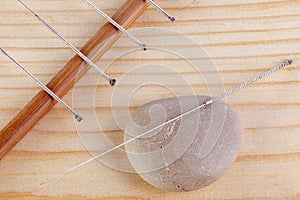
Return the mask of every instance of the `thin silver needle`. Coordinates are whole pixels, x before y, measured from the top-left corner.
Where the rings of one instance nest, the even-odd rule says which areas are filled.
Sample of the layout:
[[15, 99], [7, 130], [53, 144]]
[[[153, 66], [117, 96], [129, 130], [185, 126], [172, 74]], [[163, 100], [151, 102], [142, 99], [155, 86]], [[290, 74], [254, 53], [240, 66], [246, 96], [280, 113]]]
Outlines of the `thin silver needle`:
[[173, 22], [175, 21], [175, 18], [168, 13], [164, 10], [158, 5], [153, 1], [151, 0], [147, 0], [149, 3], [159, 11], [165, 15], [166, 16], [167, 16], [170, 21]]
[[44, 90], [58, 102], [64, 107], [71, 113], [72, 113], [77, 121], [80, 122], [83, 118], [79, 115], [69, 106], [54, 93], [44, 84], [30, 72], [22, 65], [10, 55], [3, 49], [1, 47], [0, 50], [5, 55], [18, 66], [29, 76]]
[[116, 80], [111, 78], [94, 63], [79, 50], [73, 45], [65, 38], [54, 29], [45, 21], [41, 18], [31, 9], [20, 0], [17, 1], [26, 9], [31, 13], [41, 22], [47, 27], [62, 40], [76, 53], [86, 62], [93, 68], [98, 72], [107, 80], [108, 80], [111, 86], [115, 85], [116, 81]]
[[293, 64], [293, 60], [289, 59], [282, 64], [276, 67], [272, 68], [272, 69], [261, 74], [250, 80], [245, 82], [238, 86], [227, 91], [216, 97], [212, 98], [204, 103], [172, 119], [165, 122], [165, 123], [161, 124], [156, 127], [137, 136], [121, 144], [110, 149], [109, 150], [97, 155], [94, 157], [67, 170], [62, 173], [55, 176], [49, 179], [42, 183], [41, 184], [41, 185], [46, 184], [61, 177], [86, 164], [103, 156], [121, 147], [125, 146], [125, 145], [134, 141], [137, 139], [142, 137], [152, 132], [153, 131], [158, 129], [181, 118], [185, 116], [209, 105], [216, 101], [221, 99], [241, 89], [254, 82], [259, 80], [264, 77], [269, 75], [281, 69], [286, 66]]
[[146, 50], [146, 44], [144, 44], [136, 38], [130, 33], [115, 21], [106, 14], [101, 10], [94, 4], [88, 0], [83, 0], [85, 3], [91, 7], [102, 16], [108, 21], [121, 31], [130, 39], [138, 45], [144, 49], [142, 50]]

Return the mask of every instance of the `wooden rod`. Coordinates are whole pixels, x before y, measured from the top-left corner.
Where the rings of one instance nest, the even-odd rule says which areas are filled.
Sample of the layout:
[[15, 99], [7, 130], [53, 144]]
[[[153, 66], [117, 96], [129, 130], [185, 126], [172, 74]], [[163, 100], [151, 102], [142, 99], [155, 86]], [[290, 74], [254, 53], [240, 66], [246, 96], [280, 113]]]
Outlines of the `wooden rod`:
[[[44, 91], [42, 90], [21, 110], [19, 114], [10, 121], [0, 132], [0, 159], [8, 153], [35, 125], [56, 103], [54, 99]], [[54, 77], [47, 85], [57, 96], [61, 97], [67, 93], [74, 85], [91, 67], [76, 54]], [[80, 51], [95, 62], [108, 50], [121, 35], [120, 31], [110, 23], [106, 23], [103, 27], [98, 30], [95, 34], [84, 46]], [[116, 13], [113, 17], [113, 19], [126, 29], [139, 17], [148, 6], [147, 0], [127, 0], [121, 8]]]

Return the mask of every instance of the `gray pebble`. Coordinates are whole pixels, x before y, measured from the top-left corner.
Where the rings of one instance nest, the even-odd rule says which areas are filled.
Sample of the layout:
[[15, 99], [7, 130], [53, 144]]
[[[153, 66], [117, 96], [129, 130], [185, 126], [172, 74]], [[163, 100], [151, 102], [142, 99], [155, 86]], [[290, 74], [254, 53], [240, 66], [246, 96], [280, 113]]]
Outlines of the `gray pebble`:
[[[217, 101], [207, 107], [199, 109], [179, 119], [145, 135], [126, 145], [126, 151], [131, 164], [139, 175], [146, 181], [152, 185], [163, 190], [179, 192], [195, 190], [206, 186], [212, 183], [221, 177], [233, 163], [237, 156], [242, 132], [243, 131], [238, 117], [234, 110], [227, 104], [221, 101]], [[204, 96], [188, 96], [183, 97], [163, 99], [151, 102], [139, 108], [136, 112], [133, 121], [127, 123], [125, 130], [125, 141], [129, 140], [146, 131], [150, 130], [160, 124], [196, 107], [211, 98]]]

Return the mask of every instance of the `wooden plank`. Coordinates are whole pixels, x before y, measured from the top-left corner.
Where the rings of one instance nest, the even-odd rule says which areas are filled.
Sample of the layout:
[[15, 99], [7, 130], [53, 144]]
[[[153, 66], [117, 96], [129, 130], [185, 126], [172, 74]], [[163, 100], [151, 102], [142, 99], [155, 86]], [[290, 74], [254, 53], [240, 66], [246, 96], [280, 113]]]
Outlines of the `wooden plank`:
[[[42, 120], [38, 124], [0, 163], [0, 199], [80, 199], [84, 198], [105, 199], [287, 199], [300, 199], [300, 193], [300, 113], [300, 72], [299, 68], [300, 48], [300, 2], [296, 0], [261, 0], [195, 1], [191, 0], [181, 1], [170, 1], [162, 0], [158, 3], [175, 16], [177, 21], [171, 24], [153, 8], [149, 8], [137, 21], [130, 31], [140, 33], [133, 28], [152, 27], [161, 27], [180, 32], [192, 38], [195, 42], [203, 47], [216, 66], [227, 89], [289, 58], [293, 58], [295, 62], [293, 66], [285, 69], [225, 99], [238, 111], [245, 130], [239, 156], [232, 168], [220, 180], [209, 186], [197, 191], [177, 194], [160, 191], [150, 186], [134, 174], [128, 174], [113, 170], [97, 162], [92, 163], [46, 186], [38, 186], [41, 181], [91, 157], [79, 139], [72, 116], [58, 105]], [[2, 0], [0, 6], [0, 46], [8, 50], [44, 82], [48, 82], [73, 55], [73, 52], [22, 8], [16, 1]], [[25, 1], [51, 24], [79, 48], [106, 22], [81, 1], [37, 1], [30, 0]], [[0, 128], [4, 127], [40, 89], [5, 57], [0, 55]], [[123, 138], [116, 124], [110, 122], [112, 89], [101, 79], [96, 89], [96, 110], [106, 132], [113, 141], [118, 142]], [[190, 81], [197, 94], [207, 93], [206, 86], [191, 68], [183, 66], [181, 62], [164, 57], [160, 62], [177, 70]], [[131, 102], [132, 111], [145, 101], [169, 95], [162, 87], [150, 86], [135, 95]], [[129, 49], [128, 44], [134, 46], [124, 35], [97, 64], [107, 66], [115, 55]], [[125, 60], [108, 69], [110, 75], [120, 79], [128, 71], [128, 67], [138, 66], [143, 60]], [[123, 1], [94, 0], [96, 4], [111, 15], [120, 7]], [[88, 83], [84, 82], [77, 86], [75, 92], [94, 88]], [[138, 34], [138, 38], [143, 41], [154, 41], [162, 38]], [[178, 85], [174, 83], [171, 87], [183, 93], [189, 88], [184, 85]], [[72, 104], [73, 92], [69, 92], [64, 98], [67, 103]], [[86, 76], [87, 80], [96, 76], [91, 70]], [[85, 101], [81, 100], [75, 104], [84, 105]], [[153, 72], [153, 78], [161, 75]], [[167, 74], [171, 80], [175, 74]], [[133, 86], [125, 84], [124, 88]], [[203, 72], [205, 76], [210, 72]]]

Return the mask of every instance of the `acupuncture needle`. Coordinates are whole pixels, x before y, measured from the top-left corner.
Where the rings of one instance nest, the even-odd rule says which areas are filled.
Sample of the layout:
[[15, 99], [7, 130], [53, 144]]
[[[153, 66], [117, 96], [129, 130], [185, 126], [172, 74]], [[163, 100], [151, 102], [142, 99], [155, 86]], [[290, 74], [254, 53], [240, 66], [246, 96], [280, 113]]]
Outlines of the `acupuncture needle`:
[[137, 136], [130, 139], [125, 142], [120, 144], [85, 161], [53, 177], [49, 179], [40, 184], [43, 185], [49, 183], [75, 170], [81, 167], [82, 166], [102, 157], [107, 154], [128, 144], [162, 127], [168, 124], [178, 120], [183, 117], [192, 113], [202, 108], [204, 108], [213, 103], [249, 85], [279, 70], [287, 66], [292, 65], [293, 61], [294, 60], [290, 59], [288, 60], [287, 60], [283, 63], [259, 75], [254, 78], [247, 81], [223, 93], [218, 96], [214, 97], [202, 104], [188, 111], [157, 126]]
[[148, 2], [160, 12], [163, 13], [167, 18], [168, 16], [168, 19], [172, 22], [176, 21], [175, 20], [175, 18], [168, 13], [157, 4], [153, 1], [151, 0], [147, 0]]
[[112, 79], [94, 63], [79, 50], [65, 38], [52, 27], [44, 20], [40, 17], [30, 8], [26, 5], [20, 0], [18, 0], [19, 3], [32, 14], [49, 29], [55, 34], [63, 41], [77, 54], [86, 62], [99, 73], [101, 74], [101, 76], [105, 78], [109, 82], [111, 86], [114, 86], [116, 82], [116, 79]]
[[101, 10], [94, 4], [88, 0], [83, 0], [84, 2], [92, 8], [99, 14], [102, 16], [108, 21], [112, 24], [122, 32], [130, 39], [134, 42], [141, 47], [142, 47], [143, 50], [147, 50], [146, 48], [146, 44], [143, 43], [135, 37], [120, 25], [106, 14]]
[[12, 61], [30, 77], [45, 91], [51, 96], [64, 107], [71, 113], [73, 114], [75, 118], [78, 122], [82, 121], [83, 117], [78, 114], [69, 106], [60, 98], [53, 92], [44, 84], [28, 70], [14, 58], [8, 53], [4, 50], [5, 49], [0, 48], [0, 51], [5, 55]]

